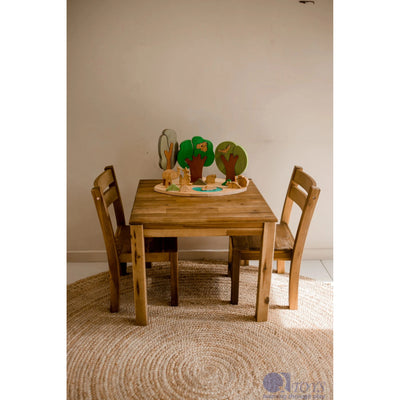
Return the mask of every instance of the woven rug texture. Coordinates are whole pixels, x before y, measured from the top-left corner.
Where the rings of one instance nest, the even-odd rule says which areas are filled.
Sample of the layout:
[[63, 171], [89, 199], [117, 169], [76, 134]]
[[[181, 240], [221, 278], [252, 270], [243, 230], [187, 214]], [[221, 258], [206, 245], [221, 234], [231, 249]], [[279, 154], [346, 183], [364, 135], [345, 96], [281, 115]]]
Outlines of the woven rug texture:
[[332, 284], [301, 277], [299, 289], [299, 310], [288, 310], [288, 274], [273, 274], [271, 287], [269, 321], [256, 324], [254, 317], [258, 270], [254, 266], [241, 267], [239, 305], [230, 305], [230, 279], [227, 275], [227, 263], [179, 261], [179, 307], [170, 307], [170, 276], [168, 263], [154, 263], [147, 273], [149, 325], [143, 327], [135, 325], [133, 299], [132, 274], [121, 277], [121, 303], [119, 313], [109, 313], [109, 284], [108, 273], [102, 273], [73, 283], [67, 287], [67, 399], [72, 400], [110, 400], [153, 399], [157, 400], [244, 399], [333, 399], [333, 379]]

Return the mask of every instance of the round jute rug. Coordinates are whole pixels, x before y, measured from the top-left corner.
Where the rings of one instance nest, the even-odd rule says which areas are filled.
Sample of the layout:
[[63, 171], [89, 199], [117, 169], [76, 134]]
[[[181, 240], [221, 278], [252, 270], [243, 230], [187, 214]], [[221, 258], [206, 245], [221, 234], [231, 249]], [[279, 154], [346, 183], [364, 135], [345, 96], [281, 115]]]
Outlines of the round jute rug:
[[230, 305], [230, 278], [226, 276], [227, 263], [179, 261], [180, 307], [169, 307], [170, 291], [169, 266], [165, 263], [154, 264], [147, 272], [149, 314], [150, 324], [143, 327], [134, 325], [132, 274], [122, 277], [120, 313], [109, 313], [109, 290], [108, 273], [103, 273], [68, 285], [67, 346], [67, 388], [69, 400], [86, 399], [122, 400], [129, 399], [169, 399], [173, 400], [228, 399], [333, 399], [332, 370], [332, 285], [301, 277], [299, 293], [299, 311], [288, 310], [288, 275], [273, 274], [269, 318], [268, 322], [256, 323], [254, 319], [257, 282], [257, 269], [253, 267], [241, 267], [239, 306]]

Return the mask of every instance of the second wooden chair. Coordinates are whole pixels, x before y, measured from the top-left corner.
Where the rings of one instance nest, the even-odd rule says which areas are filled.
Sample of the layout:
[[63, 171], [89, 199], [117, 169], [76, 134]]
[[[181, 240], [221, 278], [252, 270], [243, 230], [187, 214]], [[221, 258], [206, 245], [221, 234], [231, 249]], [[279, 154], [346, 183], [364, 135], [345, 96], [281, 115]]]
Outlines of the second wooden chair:
[[[285, 273], [285, 260], [290, 261], [289, 287], [289, 309], [298, 309], [298, 291], [301, 259], [307, 234], [320, 192], [314, 179], [303, 171], [301, 167], [295, 166], [290, 181], [284, 204], [280, 223], [276, 225], [276, 230], [274, 254], [274, 258], [277, 262], [278, 273]], [[260, 236], [247, 236], [241, 237], [230, 237], [231, 277], [232, 281], [231, 290], [231, 304], [238, 304], [239, 290], [239, 282], [240, 266], [241, 260], [259, 260], [261, 239]], [[289, 221], [291, 214], [293, 202], [295, 202], [302, 210], [300, 219], [295, 238], [289, 228]], [[300, 185], [304, 190], [300, 189]]]

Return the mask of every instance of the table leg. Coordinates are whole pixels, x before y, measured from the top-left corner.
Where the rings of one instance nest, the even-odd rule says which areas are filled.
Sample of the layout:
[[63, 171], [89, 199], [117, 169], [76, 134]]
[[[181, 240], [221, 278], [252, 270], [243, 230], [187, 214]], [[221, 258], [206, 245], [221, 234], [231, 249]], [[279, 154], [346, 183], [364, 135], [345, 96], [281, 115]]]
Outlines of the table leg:
[[274, 249], [275, 233], [275, 223], [264, 223], [264, 226], [261, 243], [261, 250], [259, 266], [258, 281], [256, 305], [256, 322], [268, 321], [269, 300], [272, 273], [272, 269]]
[[136, 316], [136, 323], [139, 325], [148, 325], [147, 306], [147, 289], [146, 278], [145, 255], [144, 237], [142, 225], [131, 225], [131, 240], [132, 262], [133, 278], [134, 296], [134, 300]]

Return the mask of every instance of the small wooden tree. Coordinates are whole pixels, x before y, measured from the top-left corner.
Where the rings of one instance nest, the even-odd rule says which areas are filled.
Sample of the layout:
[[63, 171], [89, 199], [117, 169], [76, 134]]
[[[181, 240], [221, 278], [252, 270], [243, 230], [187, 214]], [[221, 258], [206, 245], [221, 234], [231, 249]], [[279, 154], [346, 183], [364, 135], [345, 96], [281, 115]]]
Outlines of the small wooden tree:
[[215, 151], [215, 159], [217, 166], [222, 173], [225, 174], [227, 180], [235, 181], [235, 177], [240, 174], [246, 169], [247, 165], [247, 154], [244, 148], [230, 141], [225, 141], [218, 145]]
[[214, 161], [214, 157], [213, 146], [211, 142], [198, 136], [192, 138], [192, 140], [186, 140], [181, 143], [177, 158], [179, 165], [183, 168], [190, 168], [191, 182], [193, 183], [202, 178], [202, 172], [204, 166], [210, 166]]
[[169, 169], [173, 169], [176, 163], [177, 159], [178, 147], [177, 136], [175, 131], [171, 129], [164, 129], [159, 139], [158, 145], [159, 157], [159, 165], [161, 169], [165, 170]]

